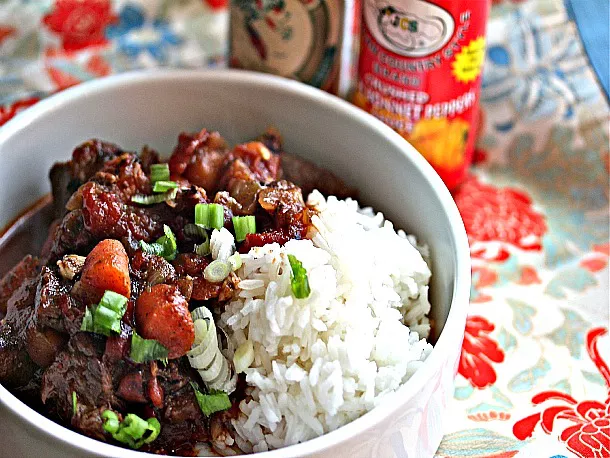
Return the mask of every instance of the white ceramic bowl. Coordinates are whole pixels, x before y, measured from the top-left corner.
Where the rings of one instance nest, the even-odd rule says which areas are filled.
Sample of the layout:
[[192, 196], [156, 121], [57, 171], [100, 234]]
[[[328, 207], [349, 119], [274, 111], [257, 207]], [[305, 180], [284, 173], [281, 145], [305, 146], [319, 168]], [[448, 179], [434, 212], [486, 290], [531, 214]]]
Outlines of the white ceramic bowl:
[[[336, 457], [407, 458], [433, 456], [442, 438], [445, 408], [451, 397], [466, 319], [470, 285], [469, 249], [461, 218], [449, 193], [438, 176], [417, 151], [392, 130], [366, 113], [335, 97], [296, 82], [271, 76], [235, 71], [160, 71], [125, 74], [83, 84], [55, 95], [20, 114], [0, 129], [0, 227], [4, 226], [24, 208], [49, 191], [48, 171], [54, 161], [67, 160], [76, 145], [92, 137], [108, 140], [127, 148], [138, 149], [145, 143], [169, 155], [180, 131], [196, 131], [204, 127], [218, 130], [232, 143], [259, 135], [269, 124], [278, 127], [285, 139], [285, 148], [333, 171], [360, 190], [360, 200], [382, 211], [397, 225], [416, 235], [431, 247], [433, 277], [431, 291], [435, 347], [425, 364], [398, 392], [369, 413], [340, 429], [305, 443], [257, 455], [261, 458], [292, 457]], [[0, 385], [0, 456], [23, 456], [112, 456], [141, 457], [145, 454], [119, 448], [86, 437], [62, 427], [29, 408]]]

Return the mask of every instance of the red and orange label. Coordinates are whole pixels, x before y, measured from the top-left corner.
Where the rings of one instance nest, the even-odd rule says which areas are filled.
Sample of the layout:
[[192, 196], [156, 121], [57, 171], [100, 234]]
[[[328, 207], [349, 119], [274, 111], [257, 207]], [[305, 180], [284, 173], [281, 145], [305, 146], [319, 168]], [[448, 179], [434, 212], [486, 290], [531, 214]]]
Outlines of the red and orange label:
[[402, 135], [432, 164], [451, 190], [461, 182], [471, 161], [475, 141], [482, 65], [485, 54], [485, 27], [490, 5], [489, 0], [364, 0], [358, 83], [353, 102], [383, 121]]

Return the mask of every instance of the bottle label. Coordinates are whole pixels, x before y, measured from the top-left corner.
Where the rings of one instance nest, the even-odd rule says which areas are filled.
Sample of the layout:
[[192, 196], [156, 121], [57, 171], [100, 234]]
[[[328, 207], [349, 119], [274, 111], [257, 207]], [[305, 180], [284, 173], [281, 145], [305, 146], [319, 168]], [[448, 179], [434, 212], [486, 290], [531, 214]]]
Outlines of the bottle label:
[[451, 189], [462, 179], [471, 158], [474, 146], [481, 72], [485, 51], [485, 24], [489, 7], [489, 0], [363, 0], [363, 27], [360, 52], [358, 84], [354, 102], [380, 119], [396, 130], [418, 149], [436, 169]]
[[344, 17], [343, 2], [338, 0], [233, 0], [231, 7], [231, 17], [230, 38], [231, 54], [230, 63], [233, 67], [250, 69], [279, 75], [299, 80], [323, 89], [333, 91], [339, 71], [342, 25]]

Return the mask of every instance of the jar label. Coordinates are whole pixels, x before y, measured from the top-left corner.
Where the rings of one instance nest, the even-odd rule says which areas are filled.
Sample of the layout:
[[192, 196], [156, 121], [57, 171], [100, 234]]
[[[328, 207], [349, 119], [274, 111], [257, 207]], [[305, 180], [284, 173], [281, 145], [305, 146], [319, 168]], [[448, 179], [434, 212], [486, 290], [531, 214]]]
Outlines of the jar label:
[[485, 24], [489, 7], [489, 0], [364, 0], [363, 7], [364, 20], [360, 51], [358, 83], [354, 102], [396, 130], [418, 149], [436, 169], [450, 188], [455, 186], [462, 178], [471, 159], [475, 139], [481, 71], [485, 52]]
[[332, 91], [339, 70], [341, 37], [343, 17], [343, 1], [337, 0], [233, 0], [231, 7], [231, 17], [230, 38], [231, 54], [230, 63], [233, 67], [250, 69], [279, 75], [299, 80], [320, 88]]

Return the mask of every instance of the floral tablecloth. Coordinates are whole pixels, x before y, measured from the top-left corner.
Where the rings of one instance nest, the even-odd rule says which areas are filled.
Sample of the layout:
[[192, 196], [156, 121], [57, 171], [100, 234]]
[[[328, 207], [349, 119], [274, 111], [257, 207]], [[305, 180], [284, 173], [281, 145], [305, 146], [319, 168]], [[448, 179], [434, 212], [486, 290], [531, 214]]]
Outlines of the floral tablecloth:
[[[437, 457], [530, 457], [535, 458], [610, 457], [610, 340], [607, 335], [609, 312], [609, 108], [585, 54], [576, 29], [560, 0], [495, 1], [487, 37], [488, 47], [482, 94], [484, 116], [473, 175], [455, 195], [469, 235], [473, 265], [471, 305], [448, 428]], [[130, 69], [163, 66], [192, 67], [225, 65], [227, 20], [225, 0], [149, 0], [145, 1], [75, 0], [0, 0], [0, 125], [45, 96], [83, 81]], [[398, 445], [395, 457], [407, 458]]]

